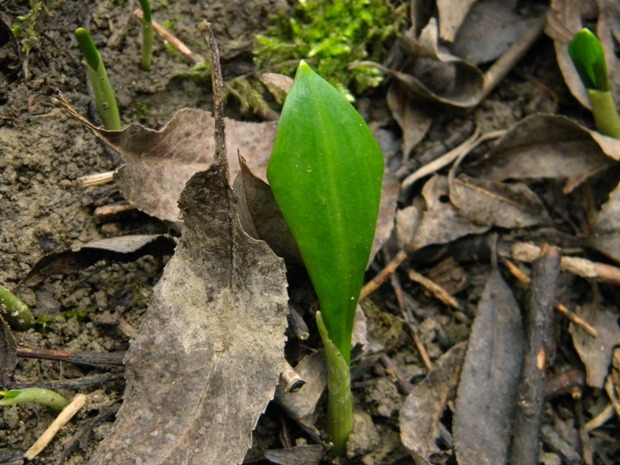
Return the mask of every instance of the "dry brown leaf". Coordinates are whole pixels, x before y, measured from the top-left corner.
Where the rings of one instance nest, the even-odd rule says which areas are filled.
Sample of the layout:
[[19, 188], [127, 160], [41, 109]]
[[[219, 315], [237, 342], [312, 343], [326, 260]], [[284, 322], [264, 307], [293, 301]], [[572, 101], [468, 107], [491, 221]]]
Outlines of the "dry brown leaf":
[[399, 423], [400, 427], [402, 444], [410, 451], [417, 464], [430, 463], [432, 456], [441, 452], [437, 446], [437, 441], [439, 437], [439, 424], [448, 401], [453, 395], [457, 385], [466, 349], [466, 343], [461, 343], [454, 346], [439, 359], [434, 370], [421, 382], [414, 386], [408, 395], [400, 412]]
[[620, 262], [620, 184], [610, 193], [608, 201], [602, 207], [599, 213], [598, 213], [592, 226], [592, 234], [586, 239], [589, 245], [617, 262]]
[[586, 381], [589, 386], [596, 388], [603, 389], [606, 377], [609, 372], [614, 347], [620, 345], [620, 324], [618, 320], [618, 309], [591, 304], [577, 310], [577, 314], [596, 328], [598, 337], [594, 338], [572, 324], [569, 329], [576, 349], [586, 369]]
[[488, 279], [479, 303], [476, 317], [474, 321], [459, 385], [454, 416], [454, 430], [455, 450], [459, 465], [488, 465], [503, 464], [507, 462], [513, 416], [516, 406], [515, 401], [523, 356], [524, 338], [519, 307], [510, 289], [505, 283], [498, 271], [494, 270]]
[[449, 202], [448, 195], [448, 182], [445, 176], [434, 176], [426, 182], [421, 193], [424, 199], [424, 207], [415, 206], [399, 211], [396, 218], [397, 239], [401, 249], [412, 252], [428, 245], [448, 243], [461, 237], [472, 234], [482, 234], [488, 230], [489, 226], [477, 224], [466, 218]]
[[[488, 0], [477, 2], [472, 6], [458, 31], [450, 48], [451, 53], [469, 62], [477, 65], [490, 62], [498, 58], [515, 42], [519, 40], [538, 20], [540, 13], [533, 7], [527, 16], [519, 14], [515, 1], [497, 0]], [[453, 10], [458, 2], [453, 1], [449, 3]]]
[[20, 284], [23, 285], [34, 286], [50, 276], [57, 274], [66, 274], [84, 269], [102, 260], [125, 263], [134, 261], [143, 256], [147, 255], [160, 256], [173, 254], [176, 244], [175, 239], [167, 235], [129, 235], [103, 239], [84, 244], [77, 248], [47, 255], [38, 260]]
[[101, 444], [89, 465], [128, 465], [138, 463], [145, 465], [176, 465], [180, 463], [195, 465], [240, 464], [251, 444], [251, 434], [261, 413], [273, 396], [281, 369], [285, 338], [287, 305], [286, 276], [283, 261], [275, 256], [266, 244], [250, 238], [242, 229], [236, 209], [236, 200], [222, 166], [213, 166], [209, 171], [197, 174], [189, 181], [179, 201], [185, 217], [185, 228], [180, 244], [156, 287], [138, 336], [126, 355], [127, 389], [113, 431]]
[[436, 19], [432, 18], [419, 36], [415, 37], [415, 32], [412, 28], [402, 36], [401, 41], [405, 50], [411, 57], [415, 58], [413, 67], [404, 71], [392, 70], [380, 65], [375, 65], [378, 69], [394, 78], [413, 96], [421, 99], [462, 108], [469, 108], [478, 104], [483, 94], [483, 76], [480, 70], [473, 64], [440, 50], [438, 42], [438, 31]]
[[437, 0], [436, 2], [439, 20], [439, 35], [442, 40], [448, 42], [453, 42], [456, 34], [465, 19], [473, 4], [476, 3], [476, 0], [463, 0], [456, 2], [453, 0]]
[[466, 175], [461, 175], [456, 178], [449, 180], [450, 198], [451, 202], [459, 211], [461, 215], [474, 223], [485, 226], [496, 226], [509, 229], [545, 224], [550, 223], [550, 218], [544, 206], [536, 194], [529, 189], [525, 184], [519, 183], [509, 184], [472, 178]]
[[537, 114], [527, 117], [515, 125], [502, 137], [481, 162], [467, 169], [467, 173], [477, 178], [498, 181], [510, 179], [573, 178], [581, 181], [600, 170], [614, 165], [613, 160], [620, 160], [620, 141], [599, 134], [584, 128], [566, 117], [554, 115]]
[[428, 131], [432, 123], [432, 118], [428, 112], [424, 111], [421, 104], [416, 101], [403, 90], [399, 84], [395, 83], [389, 87], [387, 97], [387, 102], [393, 116], [402, 130], [403, 137], [402, 148], [403, 158], [408, 159], [412, 150], [424, 137]]

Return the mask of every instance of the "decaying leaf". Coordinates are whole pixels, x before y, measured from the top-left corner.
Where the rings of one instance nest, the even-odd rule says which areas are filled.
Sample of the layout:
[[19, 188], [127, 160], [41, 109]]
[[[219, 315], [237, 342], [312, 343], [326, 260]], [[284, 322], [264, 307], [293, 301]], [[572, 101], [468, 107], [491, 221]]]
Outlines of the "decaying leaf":
[[[511, 45], [524, 35], [538, 20], [539, 13], [535, 8], [531, 8], [527, 16], [519, 14], [515, 1], [497, 0], [476, 1], [469, 11], [458, 31], [450, 49], [453, 54], [469, 62], [477, 65], [490, 62], [500, 57], [506, 50]], [[456, 6], [454, 2], [450, 2], [452, 10]]]
[[592, 229], [592, 233], [587, 240], [589, 245], [617, 262], [620, 262], [620, 184], [610, 193], [608, 201], [602, 206], [601, 210], [596, 217]]
[[[95, 126], [82, 116], [64, 100], [59, 101], [72, 117], [88, 128], [103, 142], [121, 155], [126, 164], [118, 173], [121, 181], [121, 190], [126, 199], [141, 211], [158, 218], [174, 222], [179, 220], [179, 209], [177, 203], [181, 192], [193, 174], [208, 169], [213, 161], [215, 147], [214, 140], [214, 120], [210, 113], [196, 109], [181, 109], [159, 132], [133, 123], [121, 131], [107, 131]], [[256, 177], [266, 180], [266, 168], [277, 129], [277, 122], [249, 123], [226, 119], [227, 152], [232, 182], [240, 170], [239, 163], [239, 151]]]
[[463, 23], [472, 5], [476, 3], [476, 0], [466, 0], [455, 2], [452, 0], [436, 0], [439, 19], [439, 34], [442, 40], [452, 43], [457, 32]]
[[274, 449], [265, 451], [265, 456], [269, 461], [279, 465], [318, 465], [324, 454], [324, 448], [320, 445], [302, 445], [287, 449]]
[[523, 356], [524, 338], [519, 307], [510, 289], [505, 283], [498, 271], [494, 270], [489, 277], [479, 303], [476, 317], [474, 321], [459, 385], [454, 417], [454, 436], [456, 453], [459, 465], [481, 465], [502, 464], [507, 462], [513, 416], [516, 406], [515, 401]]
[[565, 117], [554, 115], [538, 114], [527, 117], [511, 128], [479, 163], [467, 169], [467, 173], [480, 179], [499, 181], [511, 179], [571, 178], [573, 186], [595, 173], [614, 164], [613, 160], [620, 161], [620, 141], [607, 137], [583, 127]]
[[610, 366], [614, 347], [620, 345], [620, 324], [618, 320], [618, 312], [616, 308], [603, 307], [599, 305], [589, 304], [578, 310], [578, 315], [594, 326], [597, 331], [597, 337], [593, 338], [572, 324], [569, 329], [576, 349], [586, 369], [586, 381], [589, 386], [603, 389]]
[[392, 114], [400, 127], [403, 135], [402, 148], [402, 152], [405, 159], [408, 159], [412, 150], [424, 137], [428, 131], [432, 123], [432, 119], [428, 112], [424, 111], [422, 105], [402, 90], [400, 85], [396, 83], [389, 86], [387, 97], [387, 102]]
[[[424, 207], [413, 206], [399, 211], [396, 218], [398, 239], [400, 248], [412, 252], [428, 245], [449, 243], [451, 241], [470, 234], [481, 234], [488, 230], [490, 226], [477, 224], [462, 215], [449, 200], [448, 193], [448, 179], [443, 176], [433, 176], [425, 185], [422, 191], [425, 203]], [[412, 227], [413, 222], [418, 223]]]
[[266, 244], [252, 239], [242, 230], [236, 210], [236, 201], [223, 168], [217, 164], [206, 172], [197, 174], [189, 181], [179, 202], [186, 222], [180, 244], [156, 287], [138, 336], [127, 353], [126, 362], [127, 385], [124, 402], [112, 432], [102, 443], [89, 463], [93, 465], [165, 464], [220, 465], [241, 463], [251, 443], [251, 433], [259, 417], [273, 396], [281, 369], [285, 337], [287, 302], [285, 267], [282, 260], [276, 257]]
[[432, 456], [441, 452], [436, 443], [439, 436], [439, 424], [447, 402], [453, 395], [457, 385], [466, 349], [466, 343], [461, 343], [454, 346], [439, 359], [434, 370], [421, 382], [414, 386], [412, 390], [408, 395], [401, 410], [399, 420], [402, 444], [410, 451], [418, 464], [429, 463]]
[[473, 178], [466, 175], [461, 175], [456, 178], [449, 178], [450, 200], [463, 216], [474, 223], [484, 226], [496, 226], [506, 228], [525, 227], [549, 223], [550, 218], [544, 206], [536, 194], [528, 188], [525, 184], [517, 183], [510, 184]]
[[10, 329], [0, 313], [0, 387], [6, 389], [17, 363], [16, 348], [16, 344]]
[[50, 254], [43, 257], [36, 263], [21, 283], [21, 285], [33, 286], [50, 276], [57, 274], [66, 274], [84, 269], [102, 260], [125, 263], [134, 261], [142, 256], [149, 255], [157, 256], [172, 255], [176, 245], [174, 238], [166, 235], [130, 235], [103, 239], [91, 242], [74, 249]]

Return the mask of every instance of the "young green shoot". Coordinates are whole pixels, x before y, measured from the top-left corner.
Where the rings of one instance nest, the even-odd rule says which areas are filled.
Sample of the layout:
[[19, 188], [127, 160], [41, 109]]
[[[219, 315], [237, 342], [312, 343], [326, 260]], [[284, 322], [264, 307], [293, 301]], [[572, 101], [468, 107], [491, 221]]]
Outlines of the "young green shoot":
[[596, 36], [589, 29], [585, 28], [575, 35], [575, 36], [568, 46], [568, 53], [586, 89], [591, 106], [597, 129], [600, 133], [616, 138], [620, 138], [620, 118], [615, 107], [609, 85], [604, 49]]
[[143, 41], [142, 45], [141, 66], [142, 70], [147, 70], [150, 68], [152, 57], [153, 35], [152, 15], [151, 6], [149, 0], [140, 0], [140, 4], [143, 14], [142, 23]]
[[350, 384], [350, 357], [352, 332], [357, 304], [373, 241], [379, 206], [384, 162], [381, 151], [363, 119], [340, 92], [311, 69], [303, 60], [298, 67], [293, 86], [285, 101], [267, 174], [270, 185], [282, 213], [297, 243], [319, 301], [320, 311], [316, 314], [317, 325], [325, 347], [328, 361], [328, 427], [336, 455], [343, 455], [353, 424]]
[[86, 63], [88, 79], [92, 87], [98, 112], [104, 126], [108, 130], [121, 130], [121, 121], [113, 89], [109, 80], [107, 74], [104, 64], [92, 38], [88, 31], [83, 28], [77, 28], [74, 33], [85, 59]]
[[33, 324], [35, 319], [33, 313], [25, 303], [5, 287], [0, 286], [0, 306], [6, 313], [6, 317], [11, 326], [20, 330], [24, 330], [30, 328]]
[[0, 391], [0, 406], [5, 406], [23, 403], [34, 403], [46, 406], [57, 411], [62, 411], [69, 403], [69, 401], [61, 395], [51, 390], [39, 388], [24, 388], [24, 389], [5, 391]]

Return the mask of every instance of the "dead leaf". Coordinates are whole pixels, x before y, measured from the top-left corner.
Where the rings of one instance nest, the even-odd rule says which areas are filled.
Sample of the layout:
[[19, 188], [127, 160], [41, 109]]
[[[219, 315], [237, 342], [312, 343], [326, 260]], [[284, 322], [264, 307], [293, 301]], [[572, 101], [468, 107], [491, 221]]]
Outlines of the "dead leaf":
[[[520, 39], [538, 20], [540, 12], [536, 12], [533, 7], [527, 16], [518, 13], [516, 1], [496, 0], [476, 1], [469, 11], [458, 31], [450, 48], [451, 53], [467, 61], [476, 65], [493, 61], [501, 56], [512, 44]], [[459, 2], [450, 2], [450, 8], [454, 9]]]
[[417, 38], [412, 28], [401, 37], [401, 42], [405, 51], [411, 58], [415, 58], [413, 66], [402, 71], [393, 70], [377, 64], [371, 64], [386, 74], [392, 77], [402, 85], [412, 96], [428, 101], [445, 104], [460, 108], [470, 108], [478, 104], [483, 95], [483, 74], [475, 65], [441, 50], [439, 46], [437, 22], [435, 18], [431, 18], [427, 25]]
[[[424, 199], [424, 206], [414, 206], [398, 212], [396, 219], [398, 235], [399, 247], [409, 252], [413, 252], [428, 245], [448, 243], [461, 237], [472, 234], [482, 234], [488, 230], [489, 226], [477, 224], [466, 218], [450, 203], [448, 196], [448, 182], [445, 176], [434, 176], [426, 182], [421, 193]], [[418, 222], [417, 226], [411, 226], [410, 222]]]
[[620, 160], [620, 141], [599, 134], [583, 127], [568, 118], [556, 115], [537, 114], [526, 117], [507, 132], [481, 161], [467, 168], [467, 173], [477, 178], [498, 181], [510, 179], [575, 178], [583, 182], [588, 176], [608, 167], [615, 165], [611, 160]]
[[586, 239], [589, 245], [617, 262], [620, 262], [620, 185], [618, 185], [610, 194], [607, 202], [602, 207], [599, 213], [598, 213], [592, 226], [592, 234]]
[[459, 385], [454, 417], [454, 431], [455, 449], [459, 465], [490, 465], [507, 463], [513, 415], [516, 407], [515, 401], [523, 356], [524, 338], [519, 307], [510, 289], [505, 283], [498, 271], [494, 269], [488, 279], [479, 303], [476, 317], [474, 321]]
[[138, 336], [129, 349], [126, 359], [127, 389], [113, 431], [102, 443], [88, 464], [92, 465], [167, 464], [217, 465], [240, 464], [251, 444], [251, 433], [275, 390], [281, 369], [285, 338], [287, 305], [286, 276], [283, 261], [275, 256], [266, 244], [252, 239], [242, 230], [236, 210], [236, 201], [223, 167], [215, 165], [209, 171], [193, 176], [181, 196], [180, 205], [185, 217], [185, 227], [180, 244], [156, 287]]
[[393, 116], [402, 130], [403, 139], [401, 149], [405, 160], [409, 159], [412, 150], [424, 137], [428, 131], [432, 123], [432, 118], [428, 112], [424, 111], [423, 106], [401, 89], [399, 83], [394, 83], [389, 87], [387, 97], [387, 102]]
[[463, 216], [474, 223], [485, 226], [496, 226], [506, 228], [519, 228], [550, 223], [550, 218], [544, 206], [536, 194], [529, 189], [525, 184], [519, 183], [510, 184], [473, 178], [466, 175], [461, 175], [454, 179], [449, 178], [450, 186], [450, 200]]
[[265, 451], [265, 458], [274, 463], [280, 465], [318, 465], [325, 453], [324, 448], [320, 445], [302, 445], [287, 449], [273, 449]]
[[421, 382], [414, 386], [408, 395], [400, 412], [399, 422], [402, 443], [411, 453], [418, 465], [422, 463], [430, 463], [432, 456], [441, 452], [436, 443], [439, 436], [439, 424], [448, 401], [453, 395], [457, 385], [466, 349], [466, 343], [461, 343], [454, 346], [439, 359], [434, 370]]
[[574, 345], [586, 369], [586, 381], [589, 386], [603, 389], [612, 359], [613, 348], [620, 344], [620, 328], [618, 320], [618, 312], [617, 308], [604, 307], [594, 304], [590, 304], [578, 309], [576, 313], [597, 329], [597, 337], [593, 338], [582, 331], [573, 324], [570, 325], [569, 331], [572, 337]]
[[466, 17], [468, 12], [476, 0], [463, 0], [455, 3], [453, 0], [437, 0], [436, 2], [439, 19], [439, 35], [441, 39], [447, 42], [453, 42], [456, 34]]
[[[122, 192], [126, 199], [141, 211], [161, 219], [174, 222], [179, 220], [179, 209], [177, 203], [181, 192], [193, 174], [208, 169], [213, 161], [215, 147], [214, 140], [214, 120], [210, 113], [196, 109], [181, 109], [159, 132], [133, 123], [121, 131], [107, 131], [95, 126], [83, 117], [64, 100], [59, 100], [66, 111], [75, 119], [88, 128], [103, 142], [122, 156], [126, 164], [119, 171]], [[266, 181], [266, 169], [277, 129], [277, 122], [251, 123], [225, 119], [227, 146], [231, 183], [239, 172], [239, 151], [254, 175]]]
[[166, 255], [172, 255], [177, 242], [170, 236], [164, 235], [131, 235], [103, 239], [84, 244], [71, 250], [46, 255], [36, 262], [28, 274], [19, 285], [34, 286], [50, 276], [57, 274], [67, 274], [87, 268], [102, 260], [125, 263], [132, 262], [145, 255], [161, 256]]

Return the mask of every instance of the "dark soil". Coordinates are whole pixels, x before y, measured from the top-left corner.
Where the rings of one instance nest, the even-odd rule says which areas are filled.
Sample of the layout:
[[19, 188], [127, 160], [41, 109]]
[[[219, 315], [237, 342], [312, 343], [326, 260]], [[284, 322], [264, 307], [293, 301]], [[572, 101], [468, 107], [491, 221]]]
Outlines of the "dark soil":
[[[159, 129], [177, 110], [186, 107], [210, 108], [209, 82], [178, 76], [189, 71], [192, 65], [167, 53], [158, 41], [151, 73], [139, 70], [139, 25], [131, 15], [138, 2], [105, 0], [93, 3], [70, 0], [47, 2], [36, 24], [36, 43], [27, 55], [6, 29], [29, 12], [28, 1], [0, 1], [0, 74], [0, 284], [13, 290], [42, 256], [101, 238], [132, 234], [174, 233], [168, 225], [136, 212], [101, 221], [94, 214], [92, 201], [101, 191], [96, 188], [81, 189], [77, 178], [114, 169], [118, 162], [93, 136], [51, 103], [58, 90], [83, 114], [94, 115], [79, 51], [71, 33], [78, 27], [88, 27], [99, 47], [116, 91], [124, 123], [137, 122]], [[151, 289], [160, 275], [167, 258], [144, 257], [130, 264], [99, 264], [82, 272], [54, 276], [33, 287], [21, 286], [15, 292], [35, 311], [40, 323], [26, 332], [13, 332], [18, 346], [72, 351], [125, 352], [148, 302]], [[538, 112], [558, 112], [557, 94], [572, 102], [555, 67], [551, 44], [543, 38], [536, 48], [472, 114], [454, 113], [440, 114], [429, 135], [415, 151], [423, 152], [443, 139], [465, 119], [474, 118], [483, 131], [508, 128], [526, 115]], [[156, 18], [172, 20], [174, 32], [197, 53], [208, 54], [195, 27], [203, 16], [212, 22], [221, 47], [225, 79], [252, 70], [251, 45], [254, 35], [266, 27], [268, 14], [287, 6], [284, 0], [201, 2], [181, 0], [170, 2], [154, 2]], [[400, 443], [397, 417], [405, 396], [375, 359], [353, 385], [357, 407], [371, 416], [365, 430], [367, 443], [358, 446], [363, 455], [355, 463], [372, 464], [415, 463]], [[433, 361], [455, 343], [466, 340], [477, 302], [490, 267], [485, 263], [467, 263], [468, 286], [459, 296], [466, 310], [454, 313], [415, 288], [405, 285], [408, 304], [421, 322], [419, 332]], [[58, 464], [68, 441], [87, 421], [122, 398], [124, 383], [121, 378], [107, 383], [58, 390], [69, 398], [79, 392], [88, 394], [88, 404], [33, 463]], [[0, 409], [0, 464], [3, 452], [24, 453], [55, 417], [54, 412], [41, 406], [21, 405]], [[67, 363], [20, 358], [10, 385], [82, 378], [101, 373], [123, 373], [120, 368], [88, 368]], [[255, 436], [256, 448], [248, 454], [248, 460], [261, 460], [261, 449], [283, 447], [278, 433], [287, 428], [293, 442], [308, 438], [275, 408], [269, 408]], [[401, 331], [394, 336], [374, 334], [389, 341], [389, 354], [407, 379], [415, 379], [425, 373], [420, 357]], [[110, 431], [112, 418], [95, 425], [75, 446], [64, 463], [84, 464], [98, 443]], [[386, 128], [387, 140], [396, 141], [399, 136], [387, 114], [381, 92], [362, 102], [367, 117]], [[394, 297], [387, 290], [372, 299], [385, 312], [395, 311]], [[569, 404], [549, 406], [551, 416], [572, 409]], [[369, 322], [373, 332], [385, 331], [390, 324]], [[109, 201], [123, 200], [113, 195]]]

